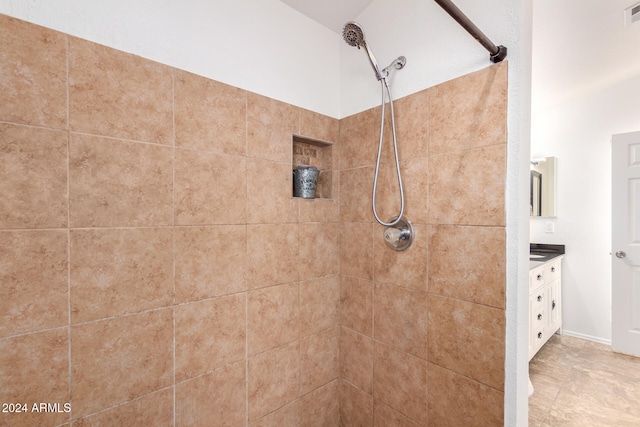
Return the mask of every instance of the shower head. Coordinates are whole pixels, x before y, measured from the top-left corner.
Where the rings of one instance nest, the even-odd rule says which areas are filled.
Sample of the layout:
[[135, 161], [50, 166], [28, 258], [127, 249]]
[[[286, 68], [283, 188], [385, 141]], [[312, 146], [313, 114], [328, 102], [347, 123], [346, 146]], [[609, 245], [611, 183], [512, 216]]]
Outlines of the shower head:
[[363, 29], [360, 26], [360, 25], [353, 21], [348, 21], [345, 25], [342, 32], [343, 37], [346, 43], [359, 49], [362, 45], [366, 45]]
[[373, 54], [366, 42], [363, 29], [359, 24], [353, 21], [348, 21], [343, 28], [342, 34], [345, 41], [348, 45], [356, 47], [360, 50], [360, 47], [364, 47], [368, 55], [370, 63], [378, 80], [380, 80], [386, 77], [381, 71]]

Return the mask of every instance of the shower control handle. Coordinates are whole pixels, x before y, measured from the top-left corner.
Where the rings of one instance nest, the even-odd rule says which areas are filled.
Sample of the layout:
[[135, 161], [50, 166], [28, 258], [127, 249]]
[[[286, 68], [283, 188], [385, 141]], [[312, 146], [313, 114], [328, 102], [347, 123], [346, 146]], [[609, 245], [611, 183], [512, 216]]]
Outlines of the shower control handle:
[[619, 258], [622, 259], [626, 257], [626, 252], [622, 251], [618, 251], [614, 254]]
[[[395, 226], [386, 226], [383, 232], [383, 237], [388, 247], [396, 251], [400, 251], [407, 250], [412, 244], [414, 236], [414, 230], [412, 224], [406, 218], [402, 217]], [[398, 218], [393, 218], [389, 221], [392, 222]]]

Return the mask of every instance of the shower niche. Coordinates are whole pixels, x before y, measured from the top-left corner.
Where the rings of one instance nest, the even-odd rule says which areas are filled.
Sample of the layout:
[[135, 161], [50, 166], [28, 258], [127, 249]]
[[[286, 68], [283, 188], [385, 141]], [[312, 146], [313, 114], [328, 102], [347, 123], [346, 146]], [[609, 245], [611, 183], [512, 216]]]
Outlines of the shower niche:
[[[315, 194], [315, 199], [332, 199], [333, 179], [333, 144], [331, 143], [304, 136], [294, 134], [292, 137], [292, 170], [295, 171], [298, 166], [315, 166], [319, 172]], [[295, 198], [295, 192], [292, 184], [292, 193]]]

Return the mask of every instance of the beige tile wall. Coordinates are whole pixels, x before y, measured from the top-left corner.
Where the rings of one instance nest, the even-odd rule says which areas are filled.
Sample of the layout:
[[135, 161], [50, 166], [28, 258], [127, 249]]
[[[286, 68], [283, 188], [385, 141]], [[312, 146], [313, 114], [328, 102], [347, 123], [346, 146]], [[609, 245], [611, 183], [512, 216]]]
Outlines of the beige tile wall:
[[[380, 109], [368, 110], [340, 121], [160, 64], [0, 15], [0, 148], [0, 282], [0, 402], [71, 402], [72, 413], [1, 414], [0, 425], [202, 425], [222, 418], [230, 425], [272, 426], [289, 425], [502, 425], [504, 374], [506, 99], [507, 65], [502, 63], [396, 101], [399, 148], [407, 203], [406, 214], [418, 233], [410, 251], [397, 253], [386, 248], [370, 208]], [[334, 143], [333, 200], [303, 200], [291, 198], [292, 133]], [[378, 211], [384, 220], [397, 213], [398, 197], [388, 143], [380, 173]]]
[[[382, 237], [383, 228], [374, 222], [371, 210], [371, 182], [374, 171], [380, 108], [368, 110], [341, 120], [339, 154], [340, 176], [341, 262], [340, 411], [343, 425], [462, 426], [503, 426], [505, 306], [505, 207], [507, 64], [502, 63], [395, 101], [397, 134], [406, 201], [405, 215], [413, 224], [416, 234], [412, 248], [404, 253], [387, 249]], [[377, 207], [381, 219], [388, 220], [399, 212], [399, 199], [391, 146], [391, 134], [387, 132], [378, 186]]]
[[337, 143], [339, 121], [144, 59], [0, 15], [0, 231], [0, 402], [72, 404], [72, 413], [0, 414], [0, 425], [22, 426], [165, 425], [209, 425], [219, 419], [226, 425], [338, 425], [339, 414], [339, 221], [337, 200], [304, 200], [292, 198], [292, 133]]

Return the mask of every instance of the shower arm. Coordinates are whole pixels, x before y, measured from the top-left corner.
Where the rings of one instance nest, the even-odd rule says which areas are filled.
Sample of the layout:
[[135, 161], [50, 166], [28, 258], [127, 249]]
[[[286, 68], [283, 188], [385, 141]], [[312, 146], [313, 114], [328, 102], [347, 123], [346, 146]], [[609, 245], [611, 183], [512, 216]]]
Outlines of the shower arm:
[[496, 63], [500, 62], [506, 58], [507, 54], [507, 48], [501, 45], [497, 47], [451, 0], [435, 0], [442, 8], [485, 48], [489, 51], [491, 62]]

